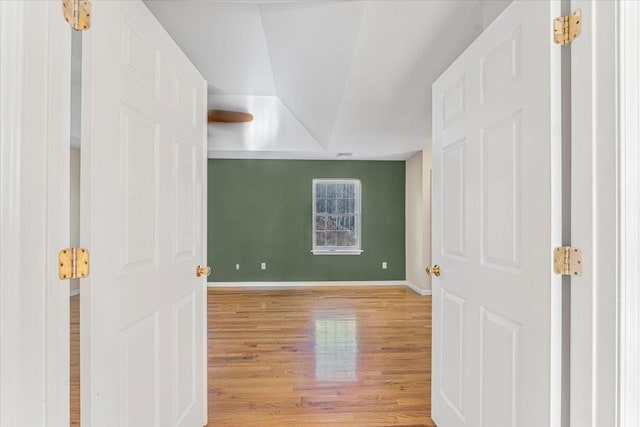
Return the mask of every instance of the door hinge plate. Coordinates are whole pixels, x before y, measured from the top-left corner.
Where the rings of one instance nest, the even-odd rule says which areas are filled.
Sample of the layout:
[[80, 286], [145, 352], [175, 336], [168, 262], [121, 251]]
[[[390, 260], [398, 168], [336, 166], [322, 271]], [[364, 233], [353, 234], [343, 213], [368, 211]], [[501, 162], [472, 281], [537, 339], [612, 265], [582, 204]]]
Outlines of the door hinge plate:
[[575, 13], [568, 15], [559, 17], [554, 19], [554, 42], [562, 46], [570, 43], [581, 34], [581, 9], [576, 9]]
[[87, 0], [63, 0], [63, 11], [65, 19], [74, 30], [78, 31], [82, 31], [90, 28], [91, 22], [91, 3]]
[[570, 247], [559, 247], [554, 249], [554, 272], [559, 275], [577, 276], [582, 274], [582, 251], [580, 248]]
[[68, 248], [60, 250], [59, 254], [59, 279], [64, 280], [79, 278], [86, 278], [89, 274], [89, 254], [87, 249], [79, 248]]

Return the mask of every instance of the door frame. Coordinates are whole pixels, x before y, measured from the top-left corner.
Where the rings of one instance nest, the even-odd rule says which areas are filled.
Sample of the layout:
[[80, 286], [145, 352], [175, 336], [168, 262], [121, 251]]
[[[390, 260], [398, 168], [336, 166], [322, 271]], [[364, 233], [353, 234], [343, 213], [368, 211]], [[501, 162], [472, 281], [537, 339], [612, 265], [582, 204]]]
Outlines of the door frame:
[[620, 233], [619, 138], [618, 103], [620, 89], [618, 85], [619, 57], [619, 27], [618, 2], [587, 0], [571, 0], [571, 10], [580, 8], [582, 12], [582, 33], [571, 45], [572, 114], [571, 119], [572, 149], [571, 174], [571, 226], [572, 246], [582, 248], [584, 255], [582, 275], [571, 279], [570, 400], [570, 425], [588, 427], [617, 426], [619, 417], [618, 404], [619, 379], [618, 375], [620, 255], [619, 251]]
[[63, 19], [60, 2], [2, 1], [0, 5], [0, 213], [0, 348], [0, 422], [1, 426], [28, 425], [69, 426], [69, 283], [57, 278], [57, 256], [60, 249], [69, 246], [69, 170], [70, 128], [69, 123], [71, 30]]
[[639, 189], [640, 151], [638, 144], [640, 137], [640, 127], [638, 120], [640, 113], [640, 85], [637, 80], [640, 73], [640, 32], [637, 27], [637, 23], [640, 18], [640, 5], [636, 2], [621, 2], [618, 7], [619, 37], [619, 96], [620, 174], [620, 308], [619, 399], [619, 427], [631, 427], [640, 425], [640, 410], [638, 403], [640, 396], [640, 362], [637, 357], [640, 346], [640, 293], [637, 286], [640, 281], [640, 229], [638, 222], [640, 215], [640, 193]]
[[[60, 282], [55, 275], [57, 251], [69, 243], [68, 202], [69, 98], [70, 30], [62, 18], [59, 2], [2, 1], [0, 5], [0, 165], [0, 296], [0, 343], [3, 350], [0, 359], [0, 425], [27, 425], [31, 419], [48, 426], [68, 426], [69, 394], [69, 295], [67, 282]], [[619, 360], [629, 348], [626, 336], [621, 344], [619, 332], [619, 284], [626, 258], [620, 259], [621, 207], [629, 207], [620, 198], [620, 182], [631, 177], [620, 174], [621, 133], [618, 104], [626, 74], [618, 81], [621, 29], [620, 6], [615, 3], [573, 0], [572, 8], [581, 8], [583, 13], [583, 34], [572, 45], [573, 112], [572, 116], [573, 156], [572, 236], [574, 245], [582, 248], [585, 253], [584, 274], [572, 281], [571, 380], [571, 424], [580, 426], [619, 425], [619, 399], [631, 397], [620, 390]], [[595, 37], [599, 34], [613, 34], [617, 37]], [[42, 211], [33, 206], [45, 206]]]

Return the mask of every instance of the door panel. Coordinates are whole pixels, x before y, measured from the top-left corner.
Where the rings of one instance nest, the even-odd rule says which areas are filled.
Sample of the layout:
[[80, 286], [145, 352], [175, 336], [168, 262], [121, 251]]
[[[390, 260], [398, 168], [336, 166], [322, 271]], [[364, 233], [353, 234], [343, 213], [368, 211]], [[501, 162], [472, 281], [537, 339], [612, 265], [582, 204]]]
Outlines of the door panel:
[[158, 226], [159, 204], [159, 166], [158, 162], [159, 152], [159, 126], [158, 122], [123, 104], [120, 111], [120, 136], [122, 160], [120, 164], [119, 180], [122, 184], [119, 204], [122, 210], [122, 232], [120, 240], [120, 253], [121, 273], [138, 269], [158, 266], [159, 246]]
[[433, 85], [433, 178], [433, 263], [441, 265], [442, 275], [434, 278], [433, 373], [432, 392], [434, 421], [439, 425], [484, 427], [559, 425], [559, 415], [551, 403], [560, 396], [551, 374], [559, 372], [560, 348], [554, 334], [560, 327], [550, 319], [557, 313], [560, 282], [552, 273], [551, 256], [553, 247], [560, 244], [559, 162], [560, 156], [559, 97], [553, 92], [560, 75], [559, 47], [554, 45], [551, 36], [551, 21], [559, 12], [558, 2], [514, 1]]
[[118, 372], [120, 415], [120, 425], [128, 426], [145, 425], [159, 425], [160, 416], [160, 394], [159, 339], [158, 334], [159, 314], [157, 311], [139, 320], [119, 332], [118, 347], [119, 358], [118, 363]]
[[448, 145], [442, 149], [442, 185], [447, 191], [442, 191], [442, 210], [448, 214], [442, 217], [442, 254], [453, 258], [464, 259], [465, 255], [466, 236], [465, 232], [466, 214], [465, 210], [466, 190], [465, 173], [466, 161], [466, 140], [463, 139]]
[[196, 182], [197, 178], [195, 174], [198, 169], [197, 152], [195, 147], [175, 137], [174, 141], [173, 166], [174, 180], [176, 184], [174, 213], [173, 254], [173, 260], [178, 261], [185, 258], [193, 259], [196, 253], [199, 238], [196, 234], [198, 230], [197, 224], [198, 216], [194, 209], [194, 202], [199, 196], [196, 190]]
[[510, 85], [514, 83], [521, 74], [521, 56], [522, 52], [521, 43], [521, 26], [518, 25], [505, 37], [501, 40], [485, 54], [481, 55], [480, 59], [481, 77], [481, 82], [480, 104], [486, 104], [505, 95], [504, 90]]
[[517, 346], [519, 326], [509, 319], [480, 306], [481, 319], [480, 334], [480, 343], [481, 411], [481, 426], [517, 426], [516, 412], [518, 375], [517, 356]]
[[206, 345], [205, 278], [195, 278], [195, 267], [204, 263], [204, 201], [206, 186], [206, 83], [141, 1], [96, 1], [93, 6], [92, 29], [85, 33], [83, 43], [82, 162], [83, 184], [81, 241], [92, 253], [91, 277], [83, 283], [81, 305], [81, 333], [82, 421], [84, 425], [161, 426], [200, 426], [206, 423]]
[[521, 111], [501, 119], [481, 131], [481, 175], [482, 233], [481, 259], [484, 266], [496, 268], [520, 269], [519, 261], [521, 257], [521, 232], [520, 228], [521, 210], [521, 176], [522, 166], [520, 162], [521, 130], [520, 118]]
[[442, 289], [440, 302], [441, 312], [442, 337], [440, 346], [442, 354], [442, 360], [447, 360], [447, 363], [441, 363], [441, 396], [461, 421], [465, 422], [465, 409], [463, 391], [469, 385], [465, 378], [465, 372], [463, 366], [463, 355], [465, 351], [464, 332], [464, 305], [465, 301], [461, 298]]
[[173, 417], [176, 425], [188, 425], [181, 423], [197, 403], [198, 397], [198, 379], [195, 374], [199, 371], [197, 362], [198, 356], [196, 341], [196, 333], [197, 328], [195, 315], [196, 311], [196, 293], [194, 292], [173, 304], [172, 311], [174, 349], [173, 360], [173, 380], [172, 393]]

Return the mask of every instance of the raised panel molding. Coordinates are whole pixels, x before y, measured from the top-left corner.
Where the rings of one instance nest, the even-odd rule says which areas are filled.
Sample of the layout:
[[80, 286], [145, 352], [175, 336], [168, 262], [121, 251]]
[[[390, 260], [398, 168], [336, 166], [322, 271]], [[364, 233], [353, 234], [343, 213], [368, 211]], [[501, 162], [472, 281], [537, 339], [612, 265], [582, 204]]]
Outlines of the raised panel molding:
[[[196, 332], [196, 304], [195, 293], [193, 292], [174, 303], [172, 309], [172, 328], [174, 344], [173, 349], [173, 380], [172, 393], [174, 426], [180, 427], [196, 401]], [[184, 396], [189, 396], [186, 400]]]
[[442, 353], [440, 357], [441, 367], [441, 396], [463, 423], [466, 421], [463, 398], [464, 387], [463, 355], [465, 350], [464, 345], [464, 308], [465, 300], [447, 291], [442, 288], [440, 302], [441, 308], [440, 312], [441, 316], [440, 347]]
[[514, 30], [508, 33], [507, 37], [500, 42], [484, 57], [480, 59], [481, 80], [480, 97], [481, 105], [493, 99], [495, 95], [502, 91], [507, 89], [515, 80], [521, 76], [522, 59], [521, 58], [521, 29], [519, 25]]
[[480, 306], [480, 352], [481, 410], [480, 427], [513, 426], [517, 425], [517, 391], [518, 376], [517, 355], [520, 326], [515, 322]]
[[465, 259], [466, 227], [466, 179], [465, 175], [466, 159], [466, 139], [462, 139], [446, 146], [442, 151], [442, 165], [441, 189], [442, 199], [441, 214], [443, 226], [440, 231], [442, 235], [441, 244], [441, 254], [460, 259]]
[[160, 50], [153, 46], [136, 27], [131, 19], [123, 15], [122, 18], [122, 56], [121, 60], [123, 69], [137, 77], [139, 81], [152, 90], [156, 97], [160, 98], [160, 75], [159, 71], [160, 57]]
[[172, 103], [176, 112], [187, 120], [194, 126], [196, 125], [196, 89], [185, 82], [178, 74], [173, 74], [173, 84]]
[[443, 129], [448, 127], [463, 117], [466, 111], [465, 98], [465, 84], [466, 76], [463, 75], [459, 80], [442, 94], [442, 115]]
[[175, 211], [173, 221], [175, 231], [173, 241], [174, 245], [173, 252], [173, 256], [174, 260], [192, 257], [195, 257], [196, 249], [196, 230], [194, 204], [197, 195], [195, 185], [196, 175], [196, 153], [195, 146], [189, 145], [174, 137], [173, 163], [175, 190]]
[[521, 227], [521, 178], [522, 168], [520, 152], [521, 138], [521, 110], [520, 110], [481, 130], [481, 173], [482, 177], [481, 196], [482, 212], [481, 257], [484, 266], [521, 270], [521, 263], [522, 232]]
[[121, 272], [158, 265], [159, 246], [159, 124], [140, 112], [122, 103], [120, 111], [121, 165], [120, 177], [121, 191], [120, 197], [123, 220], [123, 228], [120, 240], [120, 258]]
[[159, 406], [160, 398], [159, 362], [160, 358], [159, 349], [159, 313], [155, 312], [121, 331], [119, 335], [119, 367], [118, 371], [120, 402], [120, 425], [124, 427], [153, 426], [160, 426]]

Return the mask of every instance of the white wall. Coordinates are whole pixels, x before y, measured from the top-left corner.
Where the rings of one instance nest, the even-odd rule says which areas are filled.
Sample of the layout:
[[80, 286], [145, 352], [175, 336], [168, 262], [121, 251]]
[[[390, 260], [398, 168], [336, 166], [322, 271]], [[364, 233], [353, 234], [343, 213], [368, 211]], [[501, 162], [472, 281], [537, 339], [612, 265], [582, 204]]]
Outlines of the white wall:
[[504, 10], [513, 0], [483, 0], [482, 11], [483, 29], [486, 29]]
[[423, 153], [420, 152], [407, 160], [406, 165], [405, 201], [406, 205], [405, 212], [405, 228], [406, 236], [405, 241], [406, 249], [406, 280], [421, 289], [424, 289], [424, 280], [421, 273], [421, 267], [424, 262], [423, 239], [423, 205], [422, 201], [423, 197], [423, 170], [422, 165]]
[[[70, 247], [79, 247], [80, 228], [80, 224], [79, 220], [80, 216], [80, 149], [75, 148], [71, 148], [70, 153]], [[79, 290], [79, 279], [72, 279], [70, 282], [70, 290], [72, 294]]]
[[431, 153], [423, 150], [406, 161], [406, 178], [405, 189], [406, 193], [405, 224], [406, 236], [405, 240], [406, 250], [406, 280], [421, 290], [426, 291], [431, 289], [430, 279], [425, 272], [425, 268], [429, 265], [431, 252], [430, 243], [431, 239], [430, 226], [430, 183]]
[[432, 166], [432, 152], [425, 150], [422, 157], [422, 171], [423, 181], [422, 190], [423, 198], [422, 196], [423, 214], [422, 218], [423, 224], [423, 237], [422, 241], [423, 245], [424, 265], [422, 269], [425, 284], [424, 289], [431, 290], [431, 277], [426, 275], [425, 268], [432, 263], [431, 252], [431, 192], [432, 178], [431, 174]]

